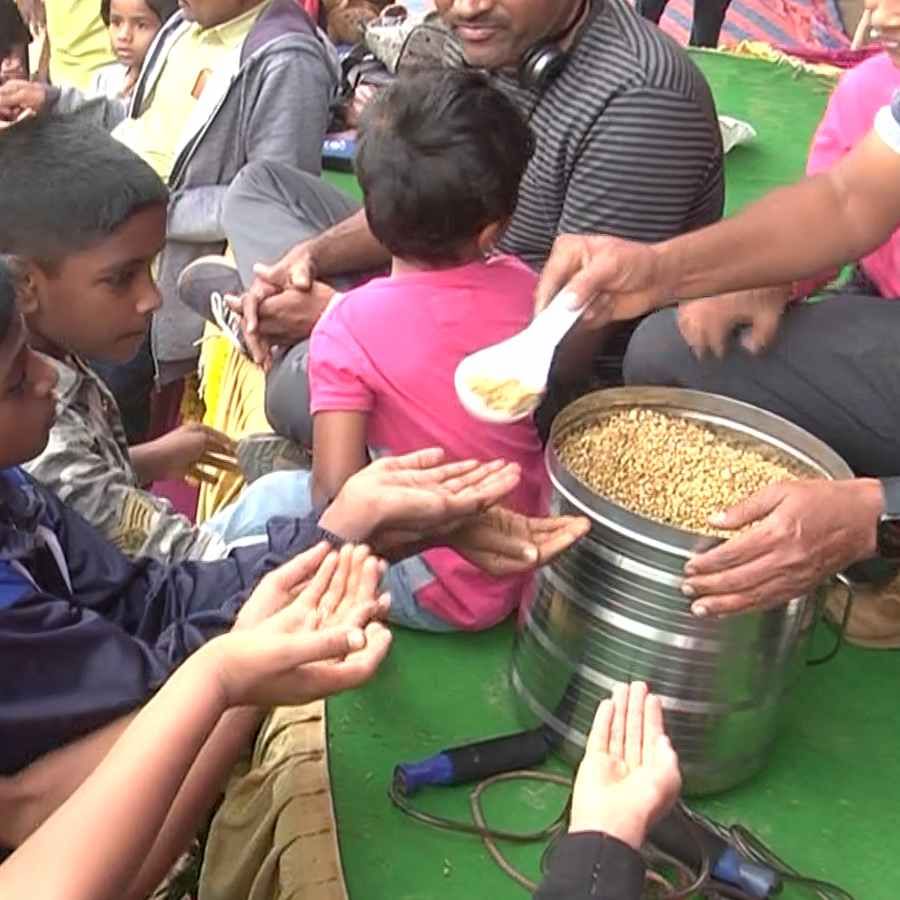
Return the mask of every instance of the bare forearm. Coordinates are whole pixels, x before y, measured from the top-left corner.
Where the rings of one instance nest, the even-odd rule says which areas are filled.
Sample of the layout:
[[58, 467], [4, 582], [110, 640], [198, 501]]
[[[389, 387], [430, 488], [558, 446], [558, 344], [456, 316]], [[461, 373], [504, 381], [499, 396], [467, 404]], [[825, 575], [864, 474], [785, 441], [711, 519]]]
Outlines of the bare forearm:
[[871, 136], [831, 171], [773, 192], [738, 215], [719, 224], [659, 245], [665, 279], [677, 299], [688, 299], [757, 286], [804, 279], [857, 259], [879, 246], [893, 231], [900, 220], [900, 201], [892, 188], [900, 174], [900, 156], [880, 142], [876, 136]]
[[205, 817], [222, 791], [227, 778], [242, 752], [251, 740], [263, 717], [264, 711], [254, 708], [231, 709], [223, 715], [197, 757], [182, 785], [152, 848], [127, 894], [122, 895], [133, 900], [143, 900], [159, 883], [198, 831]]
[[111, 748], [134, 719], [134, 715], [129, 715], [39, 759], [23, 771], [3, 780], [0, 786], [0, 846], [18, 847], [68, 799], [101, 763]]
[[129, 453], [132, 465], [138, 478], [138, 482], [142, 485], [149, 485], [158, 478], [159, 463], [156, 452], [155, 442], [151, 441], [129, 448]]
[[369, 228], [364, 210], [361, 210], [324, 232], [313, 243], [312, 252], [316, 265], [316, 271], [319, 278], [369, 270], [385, 265], [390, 261], [390, 254], [376, 239]]
[[147, 850], [166, 836], [159, 828], [192, 762], [221, 715], [224, 705], [205, 675], [204, 662], [199, 653], [176, 673], [160, 694], [142, 711], [99, 766], [64, 805], [59, 808], [0, 869], [0, 895], [27, 896], [40, 900], [65, 896], [69, 900], [103, 900], [123, 897], [123, 885], [130, 883], [144, 861], [159, 863], [159, 858]]

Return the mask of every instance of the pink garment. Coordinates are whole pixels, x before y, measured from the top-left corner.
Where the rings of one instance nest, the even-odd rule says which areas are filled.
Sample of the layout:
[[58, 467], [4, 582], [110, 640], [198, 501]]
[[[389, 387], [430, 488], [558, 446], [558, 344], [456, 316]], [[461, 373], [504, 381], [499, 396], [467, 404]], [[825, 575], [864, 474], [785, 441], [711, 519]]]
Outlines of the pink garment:
[[[312, 334], [310, 364], [311, 406], [313, 414], [328, 411], [368, 412], [367, 442], [374, 456], [397, 455], [437, 445], [445, 449], [449, 460], [502, 458], [522, 465], [522, 482], [503, 503], [529, 516], [546, 514], [549, 490], [540, 440], [531, 419], [509, 426], [488, 425], [469, 416], [458, 401], [453, 383], [456, 366], [467, 354], [515, 334], [531, 321], [536, 275], [522, 263], [508, 256], [446, 270], [426, 271], [375, 279], [347, 294], [324, 315]], [[415, 594], [420, 605], [458, 627], [471, 630], [487, 628], [510, 615], [530, 582], [530, 577], [490, 579], [449, 549], [436, 549], [421, 554], [436, 578]]]
[[[808, 174], [813, 175], [828, 169], [847, 153], [872, 129], [876, 113], [883, 107], [889, 105], [894, 94], [900, 87], [900, 72], [886, 53], [880, 53], [844, 74], [831, 98], [825, 115], [814, 137], [807, 166]], [[900, 231], [898, 229], [887, 243], [861, 261], [861, 267], [884, 297], [900, 297]]]

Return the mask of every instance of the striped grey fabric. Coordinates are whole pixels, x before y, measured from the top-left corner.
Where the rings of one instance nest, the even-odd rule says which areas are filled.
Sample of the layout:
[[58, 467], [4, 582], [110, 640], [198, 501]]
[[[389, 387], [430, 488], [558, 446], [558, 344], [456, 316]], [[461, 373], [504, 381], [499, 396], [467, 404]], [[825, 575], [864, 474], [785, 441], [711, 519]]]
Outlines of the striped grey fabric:
[[604, 233], [641, 241], [660, 241], [720, 219], [724, 206], [723, 153], [715, 106], [704, 78], [683, 49], [620, 0], [594, 0], [592, 18], [572, 51], [562, 74], [542, 94], [522, 88], [511, 74], [495, 75], [494, 80], [529, 116], [536, 135], [536, 151], [523, 180], [518, 207], [499, 247], [538, 268], [544, 265], [556, 236], [562, 233]]

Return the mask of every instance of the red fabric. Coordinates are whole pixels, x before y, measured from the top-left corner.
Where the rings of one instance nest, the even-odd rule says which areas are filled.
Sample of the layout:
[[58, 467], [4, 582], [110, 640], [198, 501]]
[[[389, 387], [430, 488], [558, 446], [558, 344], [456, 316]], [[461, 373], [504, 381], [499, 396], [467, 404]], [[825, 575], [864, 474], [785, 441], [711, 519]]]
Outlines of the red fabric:
[[313, 20], [317, 22], [319, 18], [320, 4], [319, 0], [298, 0], [298, 5], [306, 11]]

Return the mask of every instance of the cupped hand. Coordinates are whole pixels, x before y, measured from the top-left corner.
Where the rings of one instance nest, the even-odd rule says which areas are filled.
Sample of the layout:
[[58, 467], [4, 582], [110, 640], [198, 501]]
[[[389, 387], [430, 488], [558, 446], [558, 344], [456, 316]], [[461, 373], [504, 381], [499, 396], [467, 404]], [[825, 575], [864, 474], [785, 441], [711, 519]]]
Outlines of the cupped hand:
[[465, 522], [447, 538], [447, 544], [467, 560], [489, 575], [497, 577], [521, 574], [546, 565], [588, 533], [590, 529], [590, 521], [583, 517], [566, 516], [552, 517], [528, 517], [501, 506], [495, 506]]
[[849, 565], [872, 556], [876, 551], [876, 532], [884, 501], [880, 483], [873, 479], [788, 481], [767, 487], [735, 507], [712, 518], [711, 523], [718, 528], [737, 530], [753, 526], [722, 544], [688, 561], [682, 591], [692, 602], [692, 611], [697, 615], [722, 615], [769, 608], [803, 595]]
[[573, 308], [587, 307], [581, 319], [585, 327], [600, 327], [611, 321], [636, 318], [669, 303], [671, 293], [660, 257], [653, 245], [636, 243], [612, 237], [563, 235], [556, 239], [551, 255], [544, 267], [535, 297], [535, 310], [540, 313], [558, 294], [565, 293], [567, 303]]
[[389, 605], [387, 596], [379, 593], [379, 583], [385, 568], [366, 546], [345, 545], [337, 552], [326, 543], [320, 543], [267, 574], [259, 583], [237, 616], [234, 629], [241, 630], [263, 626], [295, 632], [338, 627], [364, 627], [372, 620], [386, 617]]
[[681, 779], [677, 756], [664, 732], [662, 708], [659, 698], [649, 694], [645, 683], [637, 682], [630, 685], [616, 684], [611, 699], [603, 701], [598, 708], [574, 785], [569, 832], [602, 832], [623, 841], [636, 849], [640, 848], [650, 827], [672, 809], [680, 793]]
[[376, 461], [349, 478], [320, 521], [321, 526], [349, 540], [370, 540], [377, 544], [379, 532], [395, 530], [418, 534], [420, 538], [453, 530], [466, 518], [490, 508], [518, 486], [521, 476], [520, 466], [499, 460], [483, 463], [471, 460], [443, 464], [444, 452], [436, 448]]
[[278, 705], [302, 705], [363, 684], [373, 676], [389, 651], [392, 635], [381, 623], [372, 622], [363, 629], [354, 627], [336, 627], [312, 632], [259, 628], [229, 633], [209, 643], [207, 652], [214, 655], [218, 681], [227, 707], [253, 705], [266, 707]]
[[790, 300], [790, 289], [785, 287], [743, 291], [682, 303], [678, 309], [678, 325], [684, 339], [699, 360], [710, 354], [719, 359], [723, 358], [733, 338], [741, 328], [740, 343], [749, 353], [760, 354], [771, 344], [775, 337], [783, 314]]

